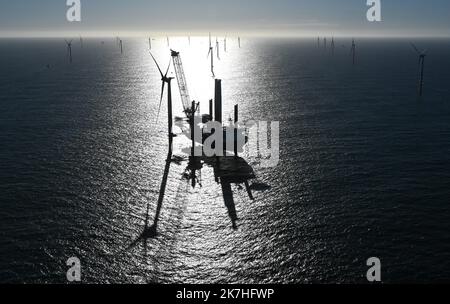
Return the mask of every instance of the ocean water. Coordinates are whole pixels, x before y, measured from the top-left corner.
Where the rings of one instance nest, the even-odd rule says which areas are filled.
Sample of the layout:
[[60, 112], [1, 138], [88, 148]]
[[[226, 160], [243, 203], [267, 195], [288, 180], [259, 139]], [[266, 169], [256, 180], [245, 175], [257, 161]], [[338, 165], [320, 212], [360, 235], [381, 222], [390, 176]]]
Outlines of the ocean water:
[[[239, 102], [242, 120], [280, 121], [280, 163], [274, 168], [255, 168], [257, 179], [252, 182], [266, 186], [253, 188], [254, 201], [250, 199], [242, 185], [231, 185], [231, 192], [215, 182], [213, 169], [204, 164], [194, 188], [186, 176], [186, 158], [167, 164], [166, 108], [163, 103], [159, 124], [155, 124], [160, 92], [160, 76], [150, 57], [147, 39], [124, 39], [124, 52], [122, 56], [113, 38], [103, 38], [73, 42], [73, 64], [68, 64], [65, 42], [60, 39], [2, 39], [0, 46], [0, 282], [39, 283], [66, 283], [66, 259], [78, 256], [82, 265], [82, 280], [87, 283], [366, 283], [366, 259], [377, 256], [381, 260], [383, 282], [450, 282], [450, 40], [416, 40], [417, 47], [429, 49], [425, 64], [424, 98], [417, 98], [418, 57], [405, 39], [357, 39], [357, 63], [352, 66], [349, 39], [337, 39], [335, 53], [318, 46], [313, 39], [242, 39], [242, 49], [238, 48], [236, 39], [229, 39], [226, 54], [223, 49], [215, 65], [216, 76], [222, 79], [225, 119], [232, 113], [233, 105]], [[209, 70], [207, 38], [195, 37], [189, 47], [186, 38], [171, 39], [171, 47], [181, 52], [191, 97], [202, 102], [202, 111], [207, 112], [207, 100], [213, 97], [213, 82]], [[164, 38], [152, 40], [154, 54], [164, 70], [171, 55]], [[144, 228], [157, 220], [157, 236], [141, 238]], [[173, 87], [175, 110], [180, 113], [181, 103], [175, 81]], [[160, 188], [163, 181], [167, 187], [161, 200]]]

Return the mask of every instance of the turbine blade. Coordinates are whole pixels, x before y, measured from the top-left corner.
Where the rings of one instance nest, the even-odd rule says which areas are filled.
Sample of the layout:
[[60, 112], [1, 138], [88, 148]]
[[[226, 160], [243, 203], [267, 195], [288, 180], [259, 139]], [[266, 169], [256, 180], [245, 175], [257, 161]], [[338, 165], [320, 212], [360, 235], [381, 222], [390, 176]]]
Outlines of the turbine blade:
[[151, 52], [150, 53], [150, 54], [154, 61], [160, 73], [162, 78], [164, 77], [164, 74], [162, 72], [158, 63]]
[[165, 74], [164, 77], [166, 77], [169, 71], [170, 65], [171, 65], [171, 61], [169, 58], [169, 63]]
[[420, 55], [421, 53], [415, 45], [416, 44], [410, 43], [414, 50]]

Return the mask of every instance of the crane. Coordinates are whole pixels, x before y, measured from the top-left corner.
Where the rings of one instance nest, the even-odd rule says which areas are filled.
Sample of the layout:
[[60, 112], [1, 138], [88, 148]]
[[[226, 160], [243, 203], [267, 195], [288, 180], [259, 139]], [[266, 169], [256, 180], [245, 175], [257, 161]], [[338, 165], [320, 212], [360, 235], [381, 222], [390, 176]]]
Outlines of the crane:
[[192, 107], [192, 102], [190, 99], [188, 88], [184, 71], [180, 55], [180, 53], [173, 50], [171, 50], [171, 54], [175, 71], [177, 81], [184, 110], [184, 112], [188, 119], [192, 119], [199, 106], [197, 103], [195, 107]]

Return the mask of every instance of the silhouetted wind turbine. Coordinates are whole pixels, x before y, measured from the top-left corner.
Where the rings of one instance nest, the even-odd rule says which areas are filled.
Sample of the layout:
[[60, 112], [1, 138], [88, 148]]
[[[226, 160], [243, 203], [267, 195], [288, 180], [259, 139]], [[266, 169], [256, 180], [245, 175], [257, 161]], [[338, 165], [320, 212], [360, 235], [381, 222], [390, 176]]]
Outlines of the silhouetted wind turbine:
[[424, 69], [424, 64], [425, 58], [427, 54], [427, 50], [423, 50], [421, 53], [418, 49], [412, 42], [411, 44], [412, 46], [419, 56], [419, 75], [418, 92], [419, 96], [422, 96], [423, 92], [423, 87]]
[[214, 55], [213, 50], [211, 37], [211, 33], [209, 33], [209, 49], [207, 57], [211, 56], [211, 68], [212, 76], [215, 77], [214, 70]]
[[121, 52], [122, 55], [123, 53], [123, 42], [120, 38], [119, 40], [119, 44]]
[[353, 38], [352, 40], [351, 53], [353, 62], [353, 66], [355, 64], [356, 48], [355, 40]]
[[241, 39], [242, 38], [238, 37], [238, 45], [240, 49], [241, 47]]
[[335, 46], [334, 37], [332, 37], [331, 45], [332, 55], [334, 55]]
[[220, 48], [219, 42], [217, 36], [216, 38], [216, 45], [217, 55], [217, 59], [220, 60], [220, 55], [219, 51], [220, 53], [219, 46]]
[[148, 42], [149, 40], [149, 50], [153, 49], [152, 48], [151, 38], [150, 36]]
[[67, 45], [68, 54], [69, 58], [69, 62], [72, 63], [72, 41], [74, 40], [67, 41], [66, 39], [65, 41]]
[[172, 150], [173, 137], [174, 137], [172, 129], [172, 104], [171, 83], [172, 77], [167, 77], [171, 63], [169, 59], [169, 63], [165, 74], [164, 75], [158, 63], [151, 52], [150, 53], [150, 54], [156, 65], [161, 76], [162, 85], [161, 90], [161, 95], [158, 110], [157, 118], [156, 123], [158, 123], [161, 108], [164, 92], [166, 82], [168, 85], [168, 100], [167, 98], [168, 104], [168, 128], [169, 148], [170, 153]]

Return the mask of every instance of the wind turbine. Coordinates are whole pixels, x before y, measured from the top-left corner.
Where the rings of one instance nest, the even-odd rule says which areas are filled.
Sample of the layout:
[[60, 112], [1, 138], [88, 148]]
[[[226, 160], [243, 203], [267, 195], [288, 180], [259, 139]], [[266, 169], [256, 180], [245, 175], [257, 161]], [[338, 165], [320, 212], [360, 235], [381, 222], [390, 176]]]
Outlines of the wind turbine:
[[212, 46], [211, 33], [209, 33], [209, 49], [207, 57], [211, 56], [211, 68], [212, 76], [215, 77], [214, 70], [214, 51]]
[[334, 37], [332, 37], [331, 45], [332, 55], [334, 55], [335, 47]]
[[427, 54], [427, 50], [423, 50], [421, 53], [418, 49], [412, 42], [411, 44], [412, 46], [419, 56], [419, 78], [418, 89], [418, 93], [420, 97], [423, 95], [423, 87], [424, 69], [424, 64], [425, 58]]
[[161, 76], [162, 85], [161, 90], [161, 95], [158, 110], [157, 118], [156, 123], [158, 123], [161, 108], [164, 92], [166, 82], [168, 85], [168, 93], [167, 97], [168, 107], [168, 130], [169, 148], [170, 153], [172, 150], [173, 137], [174, 137], [172, 129], [173, 129], [172, 106], [171, 81], [175, 78], [171, 77], [167, 77], [171, 63], [170, 59], [165, 75], [162, 71], [159, 65], [152, 53], [150, 51], [150, 54], [157, 67], [159, 72]]
[[351, 53], [353, 62], [353, 66], [355, 64], [356, 48], [355, 40], [353, 38], [352, 40]]
[[220, 60], [220, 55], [219, 51], [220, 53], [219, 49], [220, 45], [219, 44], [218, 38], [216, 36], [216, 45], [217, 55], [217, 59]]
[[72, 63], [72, 41], [74, 40], [67, 41], [66, 39], [65, 41], [67, 45], [68, 54], [69, 58], [69, 62]]
[[227, 52], [227, 36], [225, 36], [224, 41], [224, 52]]
[[170, 41], [168, 36], [166, 36], [167, 44], [168, 47], [170, 47]]
[[120, 38], [119, 40], [119, 44], [121, 52], [122, 55], [123, 53], [123, 42]]
[[241, 47], [241, 39], [242, 38], [238, 37], [238, 45], [240, 49]]
[[152, 48], [151, 38], [150, 36], [148, 40], [149, 42], [149, 50], [153, 49]]

